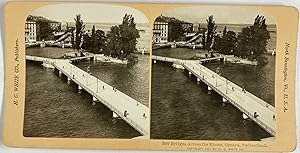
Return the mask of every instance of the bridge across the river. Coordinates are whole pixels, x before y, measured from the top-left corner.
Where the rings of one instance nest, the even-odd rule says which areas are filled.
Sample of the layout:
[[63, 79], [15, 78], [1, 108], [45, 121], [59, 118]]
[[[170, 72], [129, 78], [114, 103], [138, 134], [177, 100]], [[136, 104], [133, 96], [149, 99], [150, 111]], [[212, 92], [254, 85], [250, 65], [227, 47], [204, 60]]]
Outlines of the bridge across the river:
[[275, 108], [271, 105], [259, 98], [244, 89], [227, 79], [221, 76], [202, 65], [201, 65], [199, 60], [184, 60], [172, 58], [158, 56], [152, 55], [152, 59], [156, 62], [156, 60], [159, 61], [169, 62], [173, 63], [180, 64], [189, 72], [189, 75], [193, 75], [197, 77], [197, 81], [202, 81], [208, 86], [208, 90], [213, 90], [222, 96], [223, 102], [230, 103], [243, 112], [243, 117], [248, 118], [252, 120], [264, 129], [269, 133], [274, 136], [276, 135], [275, 128], [276, 128], [275, 115]]
[[112, 111], [114, 117], [120, 117], [125, 121], [131, 126], [143, 135], [148, 137], [149, 133], [149, 108], [143, 104], [130, 97], [117, 89], [111, 86], [99, 79], [95, 77], [75, 66], [70, 63], [72, 59], [67, 60], [65, 59], [51, 59], [47, 58], [30, 56], [26, 56], [26, 60], [38, 61], [41, 62], [50, 61], [50, 64], [59, 71], [59, 77], [63, 74], [67, 77], [68, 84], [71, 80], [78, 85], [79, 93], [83, 89], [93, 96], [93, 101], [95, 102], [97, 101], [102, 103]]

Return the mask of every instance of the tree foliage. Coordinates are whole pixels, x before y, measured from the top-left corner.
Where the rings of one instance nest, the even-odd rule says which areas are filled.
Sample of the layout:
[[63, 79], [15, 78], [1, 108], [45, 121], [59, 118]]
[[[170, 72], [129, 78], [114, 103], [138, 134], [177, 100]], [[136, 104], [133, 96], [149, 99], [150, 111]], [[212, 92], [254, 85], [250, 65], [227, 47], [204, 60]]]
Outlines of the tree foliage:
[[95, 53], [103, 53], [103, 52], [106, 48], [106, 39], [105, 32], [101, 30], [95, 30], [95, 26], [93, 26], [91, 36], [89, 33], [85, 33], [83, 37], [83, 43], [82, 48], [90, 52]]
[[106, 54], [108, 53], [114, 57], [118, 57], [120, 58], [128, 56], [136, 50], [137, 38], [141, 37], [140, 36], [138, 31], [136, 28], [136, 24], [133, 16], [129, 14], [125, 14], [123, 18], [122, 24], [111, 27], [111, 29], [107, 37], [107, 46], [108, 50]]
[[39, 31], [40, 29], [39, 34], [39, 36], [38, 40], [50, 40], [52, 36], [52, 34], [54, 30], [54, 28], [53, 30], [48, 22], [38, 22], [39, 26]]
[[181, 24], [182, 23], [174, 23], [170, 22], [169, 24], [168, 41], [170, 42], [177, 41], [181, 40], [181, 38], [185, 32], [182, 27]]
[[75, 19], [74, 17], [75, 25], [75, 40], [74, 44], [75, 44], [74, 48], [79, 51], [81, 49], [83, 34], [84, 34], [84, 30], [85, 26], [82, 19], [81, 20], [81, 16], [79, 13], [78, 16], [77, 14]]
[[267, 28], [266, 20], [264, 16], [257, 15], [255, 19], [254, 24], [249, 27], [247, 27], [243, 28], [241, 32], [238, 36], [238, 41], [237, 50], [234, 54], [237, 56], [248, 57], [254, 58], [258, 58], [262, 53], [266, 52], [266, 48], [268, 41], [269, 38], [270, 40], [270, 34]]
[[235, 32], [231, 31], [227, 31], [227, 27], [225, 26], [224, 28], [222, 37], [218, 35], [219, 36], [215, 36], [215, 40], [214, 43], [213, 48], [223, 54], [233, 54], [234, 51], [236, 51], [237, 45], [237, 37]]
[[208, 50], [211, 49], [213, 39], [216, 33], [216, 29], [217, 27], [214, 20], [214, 19], [212, 15], [207, 18], [209, 19], [206, 19], [207, 23], [207, 32], [206, 41], [204, 47], [204, 48]]

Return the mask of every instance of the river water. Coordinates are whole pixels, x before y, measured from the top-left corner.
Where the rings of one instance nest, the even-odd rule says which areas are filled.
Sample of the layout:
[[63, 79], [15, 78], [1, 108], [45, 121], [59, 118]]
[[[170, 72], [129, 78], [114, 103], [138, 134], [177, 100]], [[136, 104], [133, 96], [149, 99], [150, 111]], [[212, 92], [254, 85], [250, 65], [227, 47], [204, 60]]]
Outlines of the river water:
[[[81, 94], [77, 94], [77, 87], [74, 83], [67, 85], [65, 77], [60, 78], [53, 71], [44, 69], [39, 63], [33, 62], [26, 62], [26, 92], [25, 105], [24, 128], [23, 135], [30, 137], [73, 137], [96, 138], [132, 138], [140, 135], [137, 131], [121, 119], [113, 119], [111, 111], [102, 104], [98, 103], [92, 107], [92, 96], [85, 92]], [[91, 71], [93, 75], [142, 103], [147, 106], [149, 105], [149, 95], [150, 59], [149, 55], [143, 55], [137, 54], [139, 61], [135, 65], [128, 66], [110, 63], [93, 62], [85, 61], [76, 63], [76, 66], [85, 70], [87, 66], [91, 66]], [[25, 54], [35, 55], [54, 58], [61, 57], [65, 52], [69, 52], [71, 49], [51, 48], [28, 48]]]
[[[243, 120], [242, 113], [233, 106], [229, 104], [223, 107], [221, 96], [213, 92], [209, 95], [205, 84], [197, 84], [195, 77], [189, 78], [187, 72], [185, 71], [172, 68], [171, 63], [165, 63], [160, 62], [152, 65], [152, 79], [151, 118], [151, 138], [158, 139], [189, 139], [212, 140], [259, 140], [262, 138], [270, 137], [270, 135], [257, 125], [250, 120]], [[263, 66], [254, 66], [239, 64], [224, 63], [217, 62], [204, 65], [214, 71], [220, 66], [221, 75], [237, 84], [245, 87], [245, 89], [274, 106], [275, 80], [275, 56], [271, 56], [267, 55], [269, 61], [267, 65]], [[152, 54], [156, 55], [187, 59], [192, 57], [197, 53], [204, 52], [200, 50], [194, 50], [182, 48], [174, 49], [162, 49], [154, 50]]]

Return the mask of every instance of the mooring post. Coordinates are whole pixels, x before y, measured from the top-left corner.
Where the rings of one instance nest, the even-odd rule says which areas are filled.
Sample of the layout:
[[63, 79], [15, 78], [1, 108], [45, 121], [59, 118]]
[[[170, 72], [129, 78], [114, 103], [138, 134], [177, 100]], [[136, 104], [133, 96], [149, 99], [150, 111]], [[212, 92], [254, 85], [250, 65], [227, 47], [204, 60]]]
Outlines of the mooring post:
[[243, 119], [248, 119], [249, 118], [244, 112], [242, 115]]
[[208, 91], [211, 91], [212, 89], [209, 85], [208, 87]]
[[92, 102], [93, 100], [92, 105], [95, 106], [97, 101], [98, 101], [96, 97], [93, 96], [92, 100]]
[[192, 74], [189, 70], [189, 74], [188, 72], [190, 78]]
[[71, 80], [68, 76], [67, 78], [67, 84], [70, 84], [70, 80]]
[[118, 118], [120, 116], [118, 114], [113, 111], [113, 118]]
[[78, 93], [82, 93], [82, 88], [79, 84], [78, 87]]
[[222, 97], [222, 105], [225, 106], [228, 102], [228, 100], [226, 98]]
[[197, 84], [201, 83], [200, 82], [200, 78], [197, 77]]

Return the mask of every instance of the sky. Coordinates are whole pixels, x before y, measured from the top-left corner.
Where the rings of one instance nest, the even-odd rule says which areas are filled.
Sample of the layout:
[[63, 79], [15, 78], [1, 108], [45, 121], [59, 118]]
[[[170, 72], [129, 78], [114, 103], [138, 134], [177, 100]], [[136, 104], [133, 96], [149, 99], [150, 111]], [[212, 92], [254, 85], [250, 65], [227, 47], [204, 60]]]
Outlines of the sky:
[[259, 12], [258, 10], [242, 8], [237, 6], [233, 7], [232, 5], [228, 5], [231, 7], [217, 6], [212, 6], [208, 7], [204, 6], [197, 6], [186, 8], [186, 7], [169, 10], [162, 13], [162, 15], [164, 15], [177, 18], [188, 22], [195, 23], [206, 23], [206, 18], [207, 20], [208, 16], [213, 15], [215, 20], [216, 24], [253, 24], [255, 18], [258, 14], [263, 15], [265, 16], [267, 24], [275, 24], [273, 17], [263, 12]]
[[124, 15], [125, 15], [125, 13], [131, 14], [134, 16], [136, 24], [137, 23], [148, 23], [148, 21], [144, 14], [137, 10], [129, 7], [115, 5], [101, 4], [79, 4], [71, 3], [69, 4], [65, 4], [51, 5], [39, 8], [35, 10], [30, 14], [32, 15], [41, 16], [55, 21], [64, 22], [62, 21], [69, 22], [74, 22], [74, 18], [77, 14], [81, 14], [81, 16], [84, 22], [103, 23], [121, 23]]

